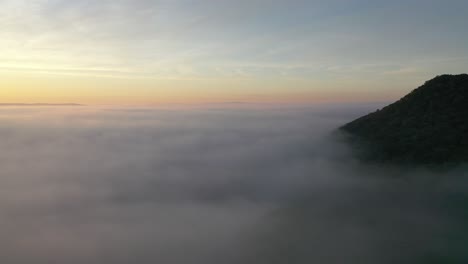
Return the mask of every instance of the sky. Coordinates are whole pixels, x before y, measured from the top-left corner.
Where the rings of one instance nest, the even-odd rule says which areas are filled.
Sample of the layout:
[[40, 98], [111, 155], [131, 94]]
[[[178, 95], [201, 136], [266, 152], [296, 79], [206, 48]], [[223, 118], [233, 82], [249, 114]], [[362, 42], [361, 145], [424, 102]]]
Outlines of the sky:
[[292, 103], [389, 101], [399, 98], [429, 79], [441, 74], [456, 74], [466, 72], [468, 67], [467, 1], [463, 0], [397, 0], [393, 1], [369, 0], [283, 0], [202, 0], [100, 0], [0, 0], [0, 103], [33, 103], [134, 104], [249, 102], [262, 103]]

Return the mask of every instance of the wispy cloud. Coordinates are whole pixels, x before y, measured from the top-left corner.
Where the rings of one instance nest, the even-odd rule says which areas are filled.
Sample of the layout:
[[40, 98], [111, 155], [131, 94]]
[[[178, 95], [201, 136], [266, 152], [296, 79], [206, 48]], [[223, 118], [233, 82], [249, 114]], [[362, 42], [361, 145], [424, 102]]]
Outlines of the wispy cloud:
[[[370, 80], [369, 85], [358, 89], [368, 89], [373, 85], [385, 90], [390, 88], [382, 84], [382, 78], [387, 78], [384, 83], [391, 82], [398, 72], [404, 73], [400, 79], [405, 80], [409, 90], [416, 80], [421, 82], [435, 74], [466, 71], [468, 61], [458, 60], [452, 64], [445, 63], [444, 58], [468, 58], [468, 37], [465, 33], [466, 15], [468, 8], [466, 1], [453, 0], [446, 2], [431, 0], [423, 5], [418, 1], [363, 1], [359, 0], [307, 1], [275, 1], [257, 0], [253, 1], [125, 0], [112, 1], [64, 0], [45, 1], [5, 0], [0, 2], [0, 50], [1, 71], [20, 71], [47, 74], [133, 78], [178, 79], [215, 79], [232, 78], [301, 80], [335, 82], [335, 87], [341, 86], [343, 78], [353, 87], [358, 87], [363, 75]], [[433, 21], [430, 27], [425, 21]]]

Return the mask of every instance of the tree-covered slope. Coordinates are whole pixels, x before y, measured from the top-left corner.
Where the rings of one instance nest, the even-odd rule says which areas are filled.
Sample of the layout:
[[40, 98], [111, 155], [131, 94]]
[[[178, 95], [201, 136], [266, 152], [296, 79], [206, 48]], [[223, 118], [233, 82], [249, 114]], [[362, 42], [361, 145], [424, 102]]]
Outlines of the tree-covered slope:
[[447, 163], [468, 161], [468, 74], [460, 75], [445, 75], [439, 76], [427, 82], [398, 101], [382, 109], [362, 117], [345, 125], [341, 129], [352, 135], [351, 139], [356, 143], [366, 145], [366, 157], [383, 161], [427, 163]]

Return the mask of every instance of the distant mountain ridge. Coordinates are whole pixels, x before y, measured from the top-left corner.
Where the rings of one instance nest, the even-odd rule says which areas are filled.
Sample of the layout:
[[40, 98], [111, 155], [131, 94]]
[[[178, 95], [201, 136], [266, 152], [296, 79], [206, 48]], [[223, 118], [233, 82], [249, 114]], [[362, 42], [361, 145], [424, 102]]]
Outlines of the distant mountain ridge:
[[48, 103], [0, 103], [0, 106], [83, 106], [82, 104], [70, 103], [62, 103], [58, 104]]
[[424, 84], [396, 102], [387, 106], [382, 109], [357, 119], [339, 128], [350, 135], [350, 140], [357, 145], [364, 146], [360, 154], [367, 159], [390, 162], [416, 163], [431, 164], [468, 162], [468, 74], [442, 75], [428, 81]]

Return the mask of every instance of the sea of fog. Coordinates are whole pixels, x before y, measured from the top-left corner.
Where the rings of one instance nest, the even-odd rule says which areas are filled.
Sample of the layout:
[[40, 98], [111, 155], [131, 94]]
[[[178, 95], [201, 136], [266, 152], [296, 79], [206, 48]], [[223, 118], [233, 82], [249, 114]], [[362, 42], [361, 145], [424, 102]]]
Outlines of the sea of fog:
[[461, 166], [445, 171], [433, 171], [422, 168], [401, 168], [362, 163], [354, 158], [352, 152], [334, 132], [337, 127], [374, 109], [376, 105], [358, 106], [341, 106], [324, 105], [313, 107], [250, 107], [246, 106], [177, 108], [69, 107], [0, 107], [0, 264], [154, 264], [237, 264], [312, 263], [323, 264], [468, 263], [468, 168]]

